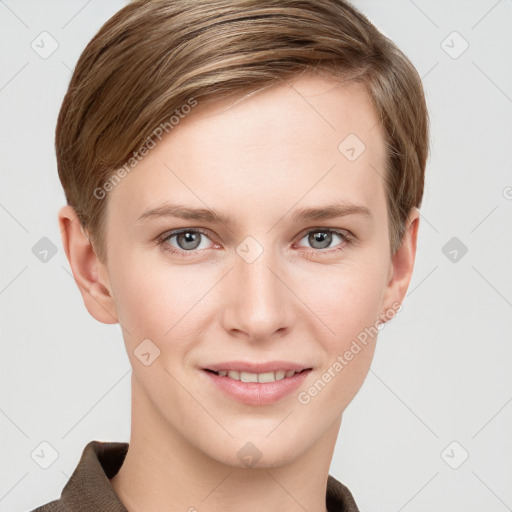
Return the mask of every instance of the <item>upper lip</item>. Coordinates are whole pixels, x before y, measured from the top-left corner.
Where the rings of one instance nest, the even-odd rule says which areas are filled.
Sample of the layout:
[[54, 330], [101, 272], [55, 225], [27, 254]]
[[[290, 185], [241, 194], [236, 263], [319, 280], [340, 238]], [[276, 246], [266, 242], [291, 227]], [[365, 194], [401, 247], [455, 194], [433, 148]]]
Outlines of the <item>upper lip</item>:
[[216, 371], [216, 372], [225, 370], [230, 371], [241, 371], [251, 373], [260, 373], [275, 372], [280, 370], [291, 371], [289, 370], [300, 371], [307, 369], [312, 369], [309, 366], [298, 363], [280, 360], [282, 361], [273, 361], [260, 363], [237, 361], [232, 361], [209, 365], [203, 369], [206, 369]]

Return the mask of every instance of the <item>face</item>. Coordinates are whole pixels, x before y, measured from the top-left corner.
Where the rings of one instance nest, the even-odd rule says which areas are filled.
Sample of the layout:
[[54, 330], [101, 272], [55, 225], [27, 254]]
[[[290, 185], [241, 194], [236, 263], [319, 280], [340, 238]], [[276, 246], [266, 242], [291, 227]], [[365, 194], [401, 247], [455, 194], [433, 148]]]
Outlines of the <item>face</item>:
[[[259, 463], [270, 467], [299, 456], [326, 435], [338, 429], [342, 413], [362, 385], [373, 357], [376, 337], [360, 335], [377, 325], [380, 315], [402, 299], [409, 276], [405, 271], [401, 286], [391, 286], [394, 267], [390, 253], [384, 172], [385, 152], [383, 135], [369, 97], [361, 84], [342, 85], [313, 76], [303, 76], [293, 82], [267, 89], [232, 105], [217, 103], [199, 105], [161, 140], [127, 176], [109, 192], [106, 231], [108, 259], [98, 272], [110, 294], [116, 318], [120, 322], [133, 371], [132, 390], [137, 403], [144, 404], [145, 416], [138, 421], [162, 425], [203, 454], [229, 465], [242, 466], [239, 449], [250, 441], [263, 456]], [[277, 399], [264, 392], [239, 399], [217, 385], [219, 378], [204, 370], [230, 361], [249, 363], [287, 362], [308, 369], [293, 388]], [[220, 221], [207, 211], [218, 213]]]

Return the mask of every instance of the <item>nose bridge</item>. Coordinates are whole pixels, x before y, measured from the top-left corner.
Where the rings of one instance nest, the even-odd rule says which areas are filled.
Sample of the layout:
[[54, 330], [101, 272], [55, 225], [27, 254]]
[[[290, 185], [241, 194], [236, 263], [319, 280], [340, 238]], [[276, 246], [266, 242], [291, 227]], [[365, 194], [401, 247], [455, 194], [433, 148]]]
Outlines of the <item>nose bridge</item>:
[[250, 237], [238, 246], [234, 261], [234, 268], [227, 285], [230, 298], [226, 305], [225, 314], [226, 328], [243, 332], [252, 339], [263, 339], [271, 336], [277, 331], [290, 326], [291, 319], [290, 294], [282, 280], [285, 281], [284, 276], [280, 276], [283, 272], [278, 260], [278, 254], [269, 247], [264, 247], [255, 240]]

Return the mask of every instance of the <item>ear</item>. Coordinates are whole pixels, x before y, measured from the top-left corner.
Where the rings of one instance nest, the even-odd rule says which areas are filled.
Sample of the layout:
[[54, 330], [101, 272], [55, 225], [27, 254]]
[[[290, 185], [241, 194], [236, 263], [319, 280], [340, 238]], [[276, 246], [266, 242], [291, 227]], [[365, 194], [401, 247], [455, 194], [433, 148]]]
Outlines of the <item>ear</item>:
[[392, 318], [397, 312], [397, 304], [402, 304], [404, 298], [408, 288], [413, 271], [416, 253], [417, 239], [420, 217], [419, 210], [414, 206], [410, 211], [406, 223], [405, 230], [400, 247], [396, 252], [391, 261], [388, 277], [388, 281], [384, 295], [383, 305], [384, 309], [381, 312], [382, 323], [384, 323]]
[[87, 236], [84, 232], [79, 220], [73, 207], [66, 205], [59, 210], [58, 218], [63, 246], [75, 279], [83, 298], [84, 303], [89, 313], [97, 320], [106, 324], [115, 324], [119, 321], [105, 267], [99, 260]]

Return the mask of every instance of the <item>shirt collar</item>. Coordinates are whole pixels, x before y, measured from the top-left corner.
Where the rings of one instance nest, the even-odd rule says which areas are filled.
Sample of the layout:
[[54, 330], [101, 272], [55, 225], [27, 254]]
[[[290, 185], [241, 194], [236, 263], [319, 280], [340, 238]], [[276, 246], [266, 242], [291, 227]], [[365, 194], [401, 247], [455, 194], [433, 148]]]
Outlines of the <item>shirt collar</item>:
[[[77, 467], [63, 489], [60, 499], [47, 505], [44, 511], [75, 512], [96, 512], [100, 510], [107, 510], [111, 512], [128, 512], [115, 492], [109, 480], [118, 472], [122, 465], [129, 447], [129, 443], [117, 442], [103, 442], [94, 440], [88, 443], [85, 447]], [[359, 512], [357, 506], [351, 493], [347, 487], [329, 474], [327, 485], [326, 500], [326, 506], [329, 512]], [[47, 506], [53, 504], [57, 506], [53, 509]]]

